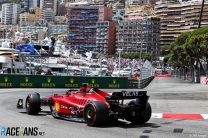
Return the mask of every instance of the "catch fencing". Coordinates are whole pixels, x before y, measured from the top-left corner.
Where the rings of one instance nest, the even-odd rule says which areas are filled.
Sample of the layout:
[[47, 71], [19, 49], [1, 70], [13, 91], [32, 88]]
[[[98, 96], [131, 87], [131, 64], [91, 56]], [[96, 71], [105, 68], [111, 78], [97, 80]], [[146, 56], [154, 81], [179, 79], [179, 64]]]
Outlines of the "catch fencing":
[[140, 78], [137, 80], [129, 80], [129, 88], [131, 88], [138, 89], [136, 88], [142, 89], [149, 85], [154, 78], [155, 69], [152, 65], [151, 62], [147, 61], [145, 61], [145, 62], [140, 70]]

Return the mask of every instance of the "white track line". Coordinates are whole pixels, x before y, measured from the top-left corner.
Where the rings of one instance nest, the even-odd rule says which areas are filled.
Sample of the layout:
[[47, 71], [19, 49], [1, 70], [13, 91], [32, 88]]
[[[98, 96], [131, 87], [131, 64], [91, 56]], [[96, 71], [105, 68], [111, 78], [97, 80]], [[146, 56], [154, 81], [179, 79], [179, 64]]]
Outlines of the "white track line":
[[152, 113], [151, 119], [152, 118], [163, 118], [163, 114], [161, 113]]
[[[166, 114], [164, 113], [152, 113], [151, 118], [163, 118], [163, 114]], [[198, 114], [201, 115], [203, 119], [208, 120], [208, 114]], [[171, 114], [171, 113], [170, 112], [170, 114]]]
[[201, 114], [201, 115], [204, 119], [208, 119], [208, 114]]

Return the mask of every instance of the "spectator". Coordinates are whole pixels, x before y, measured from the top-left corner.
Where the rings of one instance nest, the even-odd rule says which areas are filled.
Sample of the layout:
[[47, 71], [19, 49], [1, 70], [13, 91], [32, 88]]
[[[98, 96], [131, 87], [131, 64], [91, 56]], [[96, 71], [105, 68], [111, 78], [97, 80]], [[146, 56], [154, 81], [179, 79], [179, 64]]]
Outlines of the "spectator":
[[36, 70], [36, 75], [41, 75], [41, 70], [39, 69]]
[[50, 69], [48, 69], [45, 75], [53, 75]]

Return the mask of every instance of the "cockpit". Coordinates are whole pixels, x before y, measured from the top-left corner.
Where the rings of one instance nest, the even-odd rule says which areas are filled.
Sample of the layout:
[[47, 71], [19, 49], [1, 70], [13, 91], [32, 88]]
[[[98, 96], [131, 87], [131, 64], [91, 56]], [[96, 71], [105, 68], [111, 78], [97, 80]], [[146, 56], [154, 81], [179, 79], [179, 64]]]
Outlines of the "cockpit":
[[80, 91], [84, 93], [92, 93], [96, 92], [96, 89], [98, 88], [94, 88], [86, 84], [84, 84], [80, 87]]

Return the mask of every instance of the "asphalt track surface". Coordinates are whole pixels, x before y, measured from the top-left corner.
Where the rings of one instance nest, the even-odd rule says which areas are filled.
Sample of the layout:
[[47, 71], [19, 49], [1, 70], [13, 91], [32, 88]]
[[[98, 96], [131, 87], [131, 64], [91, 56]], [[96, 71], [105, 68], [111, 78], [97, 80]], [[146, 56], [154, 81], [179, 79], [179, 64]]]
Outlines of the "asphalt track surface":
[[[100, 127], [89, 127], [84, 123], [80, 123], [56, 119], [55, 119], [50, 115], [48, 114], [49, 108], [45, 108], [46, 112], [41, 113], [36, 116], [28, 116], [24, 110], [16, 109], [16, 103], [19, 98], [25, 98], [28, 93], [35, 92], [39, 92], [43, 97], [48, 96], [54, 93], [61, 93], [66, 91], [63, 89], [0, 89], [0, 129], [3, 127], [38, 127], [38, 132], [44, 132], [44, 134], [36, 136], [41, 138], [45, 137], [50, 138], [208, 138], [208, 120], [195, 120], [173, 119], [165, 119], [151, 118], [149, 122], [144, 125], [134, 125], [129, 122], [120, 120], [115, 124], [110, 123]], [[149, 101], [152, 107], [153, 113], [183, 113], [208, 114], [208, 86], [204, 86], [200, 84], [194, 84], [176, 79], [172, 78], [155, 78], [151, 84], [146, 88], [150, 97]]]

